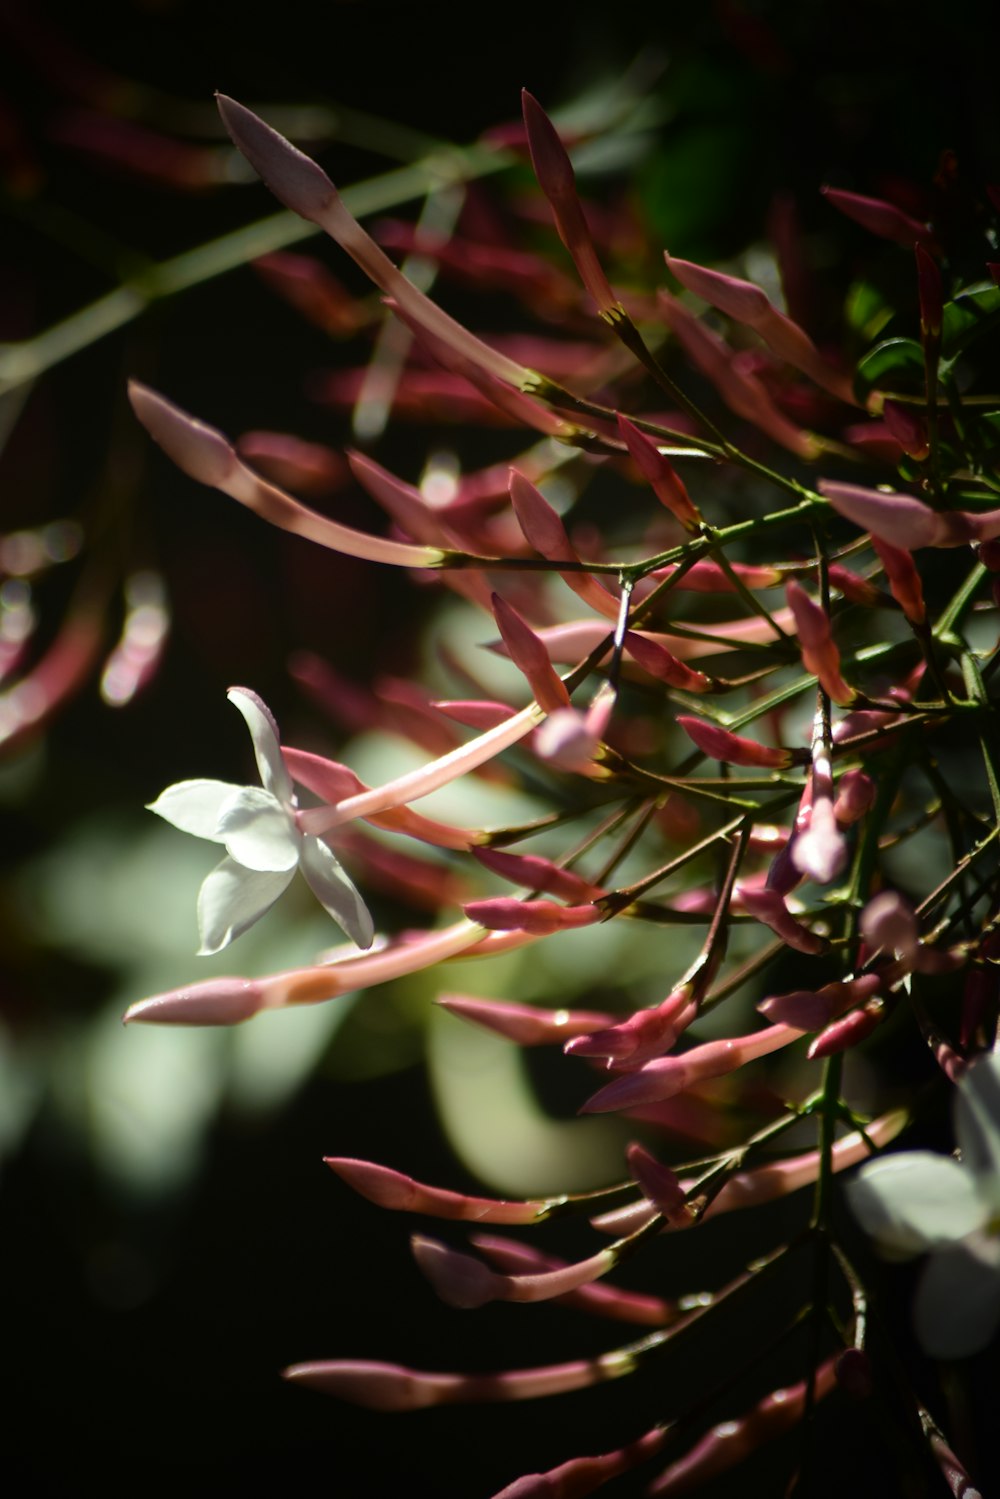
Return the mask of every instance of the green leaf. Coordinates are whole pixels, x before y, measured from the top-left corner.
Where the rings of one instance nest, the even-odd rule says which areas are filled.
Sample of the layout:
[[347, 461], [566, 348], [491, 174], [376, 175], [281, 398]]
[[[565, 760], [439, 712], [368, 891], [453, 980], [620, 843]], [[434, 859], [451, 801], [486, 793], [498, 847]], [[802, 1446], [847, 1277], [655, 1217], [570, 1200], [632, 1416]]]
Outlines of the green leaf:
[[899, 337], [883, 341], [862, 358], [857, 368], [854, 379], [854, 392], [862, 402], [866, 402], [873, 389], [886, 392], [922, 392], [925, 384], [923, 351], [920, 343], [912, 339]]
[[849, 288], [845, 303], [845, 315], [848, 326], [869, 343], [876, 338], [894, 314], [894, 310], [887, 302], [881, 290], [870, 282], [856, 281]]
[[953, 358], [977, 339], [995, 330], [1000, 324], [1000, 288], [989, 283], [980, 283], [967, 289], [943, 307], [941, 351], [945, 358]]

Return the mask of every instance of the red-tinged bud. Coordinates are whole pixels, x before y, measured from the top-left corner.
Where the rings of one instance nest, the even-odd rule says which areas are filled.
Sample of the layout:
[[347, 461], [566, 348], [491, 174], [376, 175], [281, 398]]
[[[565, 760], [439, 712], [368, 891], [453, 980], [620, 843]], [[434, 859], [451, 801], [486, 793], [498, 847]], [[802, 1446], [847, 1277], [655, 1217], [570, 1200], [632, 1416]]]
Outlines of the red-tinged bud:
[[136, 381], [130, 381], [128, 389], [129, 398], [136, 415], [156, 442], [179, 467], [192, 478], [212, 487], [221, 486], [237, 466], [238, 461], [231, 445], [221, 432], [193, 418], [152, 390]]
[[244, 434], [236, 441], [236, 450], [240, 457], [252, 464], [274, 483], [307, 496], [318, 498], [329, 496], [342, 486], [346, 477], [346, 469], [339, 455], [325, 445], [307, 442], [289, 434], [258, 431]]
[[626, 631], [624, 638], [624, 651], [648, 674], [674, 688], [694, 693], [710, 692], [715, 685], [712, 678], [699, 671], [688, 667], [662, 646], [651, 640], [632, 631]]
[[351, 1360], [319, 1361], [290, 1366], [283, 1371], [284, 1379], [372, 1409], [395, 1411], [417, 1409], [440, 1404], [491, 1403], [536, 1398], [581, 1389], [630, 1372], [631, 1363], [613, 1353], [593, 1359], [578, 1359], [564, 1364], [478, 1375], [422, 1371], [391, 1364]]
[[494, 593], [493, 608], [497, 624], [511, 659], [527, 679], [539, 706], [548, 714], [570, 706], [569, 693], [553, 668], [543, 643], [512, 606]]
[[822, 688], [832, 700], [841, 705], [849, 704], [855, 698], [855, 691], [845, 681], [841, 673], [839, 652], [832, 638], [830, 621], [824, 609], [810, 597], [796, 580], [791, 579], [786, 586], [786, 597], [793, 614], [804, 664], [807, 670], [816, 675]]
[[810, 1060], [821, 1059], [853, 1048], [866, 1039], [881, 1022], [885, 1013], [885, 1002], [879, 998], [873, 998], [863, 1006], [836, 1020], [817, 1036], [808, 1049], [807, 1055]]
[[837, 1385], [855, 1400], [864, 1400], [871, 1397], [875, 1390], [875, 1380], [870, 1360], [862, 1348], [852, 1347], [847, 1349], [837, 1358], [834, 1368]]
[[794, 866], [807, 878], [820, 885], [829, 884], [841, 873], [847, 861], [848, 852], [846, 843], [838, 827], [831, 798], [825, 796], [816, 799], [812, 807], [807, 828], [797, 837], [791, 847], [791, 856]]
[[216, 94], [220, 114], [233, 142], [275, 196], [289, 209], [310, 221], [318, 222], [337, 195], [333, 183], [317, 164], [244, 106], [225, 95]]
[[598, 1456], [574, 1458], [544, 1473], [525, 1475], [494, 1495], [492, 1499], [583, 1499], [612, 1480], [645, 1461], [661, 1448], [666, 1436], [666, 1429], [657, 1427], [623, 1449]]
[[860, 919], [861, 936], [872, 951], [883, 949], [897, 954], [906, 960], [912, 960], [918, 944], [918, 925], [912, 909], [897, 891], [887, 890], [877, 895], [865, 906]]
[[833, 982], [815, 991], [800, 990], [767, 998], [756, 1007], [772, 1023], [788, 1025], [803, 1031], [819, 1031], [846, 1010], [872, 997], [879, 987], [881, 980], [877, 974], [866, 974], [850, 980]]
[[608, 690], [604, 695], [597, 694], [589, 711], [585, 714], [574, 708], [562, 709], [550, 715], [536, 733], [533, 747], [540, 757], [560, 769], [587, 776], [601, 774], [596, 762], [601, 750], [601, 738], [615, 700], [614, 690], [606, 683]]
[[[551, 1299], [556, 1303], [572, 1307], [592, 1315], [647, 1326], [660, 1326], [677, 1320], [679, 1313], [677, 1305], [658, 1297], [627, 1290], [601, 1280], [579, 1286]], [[473, 1233], [470, 1238], [473, 1246], [487, 1257], [494, 1267], [507, 1274], [536, 1275], [565, 1269], [567, 1262], [508, 1236]]]
[[873, 490], [859, 486], [820, 480], [818, 488], [834, 509], [863, 529], [895, 546], [911, 550], [926, 546], [959, 546], [973, 538], [973, 529], [961, 513], [939, 514], [911, 496], [893, 492]]
[[[730, 593], [738, 591], [734, 581], [718, 563], [707, 559], [702, 559], [685, 569], [675, 587], [676, 591], [688, 591], [710, 593]], [[748, 564], [735, 562], [730, 564], [731, 571], [748, 589], [775, 587], [782, 579], [782, 572], [776, 566]], [[670, 578], [678, 571], [680, 564], [671, 564], [655, 570], [648, 576], [656, 582]]]
[[482, 730], [491, 729], [506, 721], [513, 716], [514, 710], [507, 705], [496, 701], [482, 700], [463, 700], [447, 701], [435, 700], [431, 705], [447, 716], [462, 724]]
[[775, 1390], [741, 1418], [722, 1422], [713, 1428], [682, 1458], [670, 1465], [646, 1491], [649, 1496], [679, 1495], [701, 1487], [706, 1481], [743, 1463], [759, 1448], [784, 1434], [799, 1422], [805, 1410], [811, 1382], [814, 1400], [822, 1400], [835, 1385], [835, 1359], [831, 1358], [816, 1368], [814, 1378], [784, 1389]]
[[905, 453], [920, 463], [929, 455], [930, 450], [925, 417], [918, 411], [900, 402], [886, 399], [883, 405], [883, 417], [886, 428]]
[[496, 1033], [523, 1046], [561, 1044], [569, 1037], [585, 1034], [613, 1024], [613, 1017], [603, 1012], [541, 1009], [526, 1004], [453, 995], [441, 995], [435, 1002], [447, 1011]]
[[579, 1112], [586, 1113], [626, 1110], [643, 1104], [667, 1099], [695, 1084], [730, 1073], [749, 1062], [798, 1040], [803, 1033], [798, 1029], [782, 1025], [775, 1025], [751, 1035], [708, 1042], [680, 1055], [655, 1059], [617, 1078], [587, 1100]]
[[619, 412], [617, 418], [618, 431], [636, 465], [658, 498], [668, 511], [690, 531], [698, 530], [701, 520], [700, 514], [691, 500], [680, 477], [665, 455], [660, 453], [654, 441]]
[[895, 206], [885, 201], [830, 187], [824, 187], [819, 189], [833, 206], [874, 234], [908, 247], [918, 244], [929, 245], [933, 243], [933, 234], [926, 224], [916, 220]]
[[919, 625], [925, 621], [926, 615], [921, 579], [910, 551], [894, 546], [880, 537], [873, 535], [872, 544], [880, 559], [892, 594], [911, 623]]
[[557, 1270], [525, 1275], [509, 1275], [497, 1273], [481, 1261], [424, 1236], [416, 1235], [411, 1238], [411, 1248], [419, 1266], [443, 1301], [459, 1309], [473, 1309], [495, 1300], [530, 1302], [553, 1299], [594, 1280], [612, 1268], [615, 1262], [614, 1250], [603, 1250], [583, 1261], [564, 1265]]
[[584, 285], [596, 303], [599, 313], [613, 317], [620, 312], [620, 305], [601, 266], [576, 192], [575, 175], [568, 155], [554, 126], [538, 102], [527, 90], [522, 90], [523, 116], [535, 175], [550, 205], [560, 238], [571, 256]]
[[522, 901], [511, 898], [495, 898], [467, 903], [463, 908], [468, 919], [489, 929], [499, 931], [522, 931], [537, 935], [594, 924], [603, 919], [600, 910], [593, 905], [560, 906], [548, 901]]
[[766, 747], [708, 722], [686, 715], [679, 715], [676, 721], [703, 754], [723, 762], [745, 767], [764, 768], [786, 768], [793, 762], [794, 756], [789, 750]]
[[941, 331], [943, 305], [941, 272], [937, 263], [922, 242], [918, 241], [914, 246], [916, 261], [920, 310], [921, 331], [925, 338], [938, 338]]
[[511, 1224], [527, 1224], [536, 1220], [541, 1204], [537, 1202], [520, 1202], [482, 1198], [426, 1185], [403, 1173], [375, 1163], [347, 1158], [325, 1158], [325, 1163], [345, 1182], [366, 1199], [383, 1208], [396, 1211], [419, 1212], [443, 1219]]
[[264, 984], [241, 977], [222, 977], [207, 980], [142, 1000], [132, 1005], [123, 1016], [124, 1023], [144, 1023], [196, 1025], [232, 1025], [252, 1018], [265, 1004]]
[[826, 949], [826, 941], [798, 922], [788, 909], [782, 896], [776, 889], [750, 890], [740, 885], [740, 897], [745, 910], [772, 930], [795, 950], [810, 954], [820, 953]]
[[564, 1049], [567, 1055], [587, 1057], [605, 1057], [617, 1064], [636, 1065], [668, 1052], [697, 1014], [697, 1003], [692, 997], [690, 985], [683, 985], [671, 993], [660, 1005], [638, 1011], [623, 1022], [576, 1038], [567, 1043]]
[[[509, 493], [518, 522], [529, 544], [550, 561], [579, 560], [561, 519], [534, 484], [512, 467], [510, 471]], [[564, 581], [578, 596], [608, 618], [617, 618], [618, 602], [596, 578], [582, 572], [569, 571], [560, 573]]]
[[864, 734], [870, 733], [899, 723], [899, 714], [880, 710], [859, 710], [848, 714], [834, 723], [831, 736], [834, 744], [838, 745]]
[[869, 607], [877, 603], [879, 599], [879, 591], [874, 584], [840, 564], [831, 563], [828, 570], [830, 584], [851, 602]]
[[874, 804], [877, 793], [875, 782], [862, 770], [847, 771], [841, 778], [837, 787], [837, 795], [834, 804], [834, 815], [839, 826], [844, 827], [851, 826], [865, 816]]
[[513, 854], [501, 849], [482, 848], [475, 851], [475, 856], [480, 863], [510, 882], [572, 902], [591, 901], [603, 894], [602, 890], [571, 870], [561, 868], [550, 861], [538, 856]]
[[687, 1202], [685, 1190], [675, 1172], [662, 1163], [640, 1144], [634, 1143], [627, 1146], [626, 1157], [630, 1172], [645, 1196], [673, 1227], [689, 1226], [694, 1220], [694, 1214]]

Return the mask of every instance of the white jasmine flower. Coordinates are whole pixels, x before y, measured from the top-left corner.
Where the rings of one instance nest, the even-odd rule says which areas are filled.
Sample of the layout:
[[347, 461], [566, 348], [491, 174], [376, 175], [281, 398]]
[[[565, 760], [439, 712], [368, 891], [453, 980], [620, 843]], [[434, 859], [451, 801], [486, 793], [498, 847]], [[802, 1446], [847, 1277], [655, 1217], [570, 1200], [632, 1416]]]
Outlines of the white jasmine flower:
[[954, 1114], [960, 1160], [924, 1151], [902, 1152], [865, 1165], [847, 1188], [850, 1205], [861, 1223], [887, 1255], [901, 1257], [930, 1252], [916, 1298], [915, 1316], [918, 1339], [932, 1357], [957, 1358], [976, 1353], [989, 1343], [1000, 1321], [1000, 1053], [978, 1058], [958, 1082]]
[[268, 708], [254, 692], [237, 686], [227, 696], [244, 717], [251, 734], [262, 787], [241, 787], [214, 780], [188, 780], [168, 787], [148, 808], [181, 830], [225, 846], [227, 856], [204, 880], [197, 898], [201, 956], [219, 952], [266, 913], [291, 881], [298, 867], [315, 895], [341, 928], [361, 949], [370, 947], [373, 937], [372, 919], [361, 898], [329, 847], [317, 837], [304, 834], [297, 825], [294, 786], [281, 754], [276, 724]]

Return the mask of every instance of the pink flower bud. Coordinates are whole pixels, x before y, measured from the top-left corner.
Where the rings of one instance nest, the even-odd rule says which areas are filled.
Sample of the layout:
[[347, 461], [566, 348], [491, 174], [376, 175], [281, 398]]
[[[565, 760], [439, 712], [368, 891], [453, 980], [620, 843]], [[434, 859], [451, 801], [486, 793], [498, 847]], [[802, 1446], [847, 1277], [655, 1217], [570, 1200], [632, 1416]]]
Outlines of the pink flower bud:
[[283, 1370], [283, 1377], [293, 1382], [368, 1408], [386, 1411], [412, 1410], [441, 1404], [488, 1403], [537, 1398], [585, 1388], [628, 1372], [630, 1365], [613, 1354], [591, 1359], [581, 1359], [562, 1364], [488, 1374], [436, 1373], [371, 1361], [349, 1360], [318, 1361], [293, 1365]]
[[311, 256], [282, 251], [258, 258], [253, 263], [253, 268], [267, 284], [306, 318], [334, 337], [342, 338], [355, 332], [369, 320], [369, 315], [360, 302], [352, 298], [322, 262]]
[[848, 852], [846, 843], [837, 825], [832, 801], [826, 796], [816, 799], [812, 807], [808, 826], [795, 840], [791, 848], [791, 859], [796, 869], [809, 879], [820, 885], [829, 884], [840, 874], [846, 865]]
[[666, 1437], [666, 1429], [657, 1426], [626, 1447], [600, 1456], [574, 1458], [544, 1473], [525, 1475], [496, 1494], [492, 1499], [581, 1499], [643, 1462], [660, 1449]]
[[807, 670], [816, 675], [824, 691], [838, 704], [849, 704], [855, 697], [854, 690], [844, 681], [840, 668], [840, 655], [832, 637], [830, 622], [825, 610], [811, 598], [796, 580], [790, 579], [786, 586], [786, 597], [793, 614], [804, 664]]
[[893, 596], [910, 622], [919, 625], [927, 618], [920, 576], [909, 551], [894, 546], [873, 534], [872, 544], [881, 561]]
[[624, 441], [633, 460], [657, 497], [669, 512], [689, 530], [698, 530], [701, 518], [678, 474], [665, 455], [660, 453], [654, 441], [619, 412], [617, 420], [619, 434]]
[[[579, 560], [560, 518], [541, 493], [524, 475], [512, 468], [510, 472], [509, 493], [518, 522], [528, 542], [543, 556], [551, 561]], [[596, 578], [584, 572], [569, 571], [559, 573], [566, 585], [605, 617], [617, 619], [618, 602]]]
[[[585, 714], [574, 708], [566, 708], [551, 714], [535, 735], [534, 748], [537, 754], [560, 769], [583, 775], [591, 776], [599, 773], [595, 763], [601, 749], [601, 735], [599, 727], [594, 727], [594, 716], [589, 712]], [[614, 695], [613, 688], [605, 698], [595, 697], [595, 705], [613, 707]]]
[[448, 1012], [493, 1031], [522, 1046], [561, 1044], [569, 1037], [587, 1033], [613, 1023], [613, 1017], [603, 1012], [588, 1011], [539, 1009], [531, 1005], [453, 995], [441, 995], [435, 1002]]
[[886, 889], [868, 903], [861, 914], [860, 929], [863, 939], [872, 950], [884, 949], [898, 954], [905, 959], [913, 959], [918, 943], [918, 927], [914, 913], [908, 904], [898, 892]]
[[904, 452], [918, 461], [922, 461], [929, 455], [929, 444], [925, 418], [921, 412], [901, 402], [885, 399], [882, 410], [885, 426]]
[[859, 770], [845, 772], [837, 784], [837, 793], [834, 805], [834, 815], [839, 826], [844, 827], [851, 826], [865, 816], [874, 804], [877, 793], [875, 782], [864, 772]]
[[540, 707], [548, 714], [570, 706], [570, 699], [566, 688], [554, 670], [544, 646], [535, 633], [512, 607], [495, 593], [492, 600], [494, 613], [501, 635], [513, 662], [525, 676]]
[[873, 490], [859, 486], [820, 480], [818, 489], [835, 509], [863, 529], [899, 548], [910, 550], [926, 546], [950, 547], [961, 545], [974, 538], [976, 528], [962, 512], [938, 513], [909, 495]]
[[538, 935], [545, 935], [555, 931], [591, 925], [602, 920], [602, 912], [594, 905], [561, 906], [546, 900], [523, 901], [512, 898], [501, 897], [466, 903], [464, 910], [468, 919], [495, 931], [522, 931]]
[[871, 607], [879, 601], [879, 590], [874, 584], [838, 563], [831, 563], [828, 568], [829, 579], [831, 587], [835, 588], [848, 600], [866, 607]]
[[232, 1025], [249, 1019], [265, 1006], [264, 983], [240, 977], [224, 977], [210, 979], [142, 1000], [130, 1006], [124, 1017], [124, 1023], [166, 1023], [192, 1025]]
[[919, 244], [930, 245], [933, 241], [933, 236], [927, 225], [916, 220], [889, 202], [840, 189], [825, 187], [819, 189], [833, 206], [874, 234], [909, 247]]
[[672, 653], [648, 638], [631, 631], [626, 631], [624, 638], [624, 650], [647, 673], [671, 687], [695, 693], [711, 691], [714, 685], [713, 680], [703, 673], [687, 666], [676, 658]]
[[675, 720], [702, 753], [720, 761], [741, 766], [759, 768], [785, 768], [791, 764], [794, 758], [792, 752], [784, 749], [761, 746], [754, 741], [737, 735], [714, 724], [686, 715], [680, 715]]
[[474, 850], [474, 855], [481, 864], [510, 882], [573, 902], [596, 899], [603, 891], [571, 870], [561, 868], [547, 859], [531, 855], [515, 855], [504, 850], [486, 847]]
[[617, 1063], [637, 1064], [668, 1052], [697, 1014], [697, 1002], [692, 998], [690, 985], [684, 985], [674, 991], [658, 1006], [640, 1010], [619, 1024], [578, 1037], [567, 1043], [564, 1049], [567, 1055], [587, 1057], [606, 1057]]
[[687, 1226], [694, 1221], [694, 1215], [688, 1204], [684, 1188], [675, 1172], [660, 1162], [641, 1145], [634, 1143], [627, 1147], [626, 1156], [630, 1171], [644, 1195], [674, 1228]]
[[871, 997], [879, 988], [881, 980], [878, 974], [866, 974], [850, 980], [832, 982], [815, 991], [797, 990], [786, 994], [768, 997], [756, 1007], [771, 1023], [788, 1025], [803, 1031], [819, 1031], [844, 1011]]
[[219, 487], [227, 480], [238, 464], [233, 448], [221, 432], [189, 416], [152, 390], [136, 381], [131, 381], [128, 388], [129, 398], [136, 415], [156, 442], [183, 471], [196, 480], [212, 487]]
[[[677, 1305], [658, 1297], [624, 1289], [602, 1280], [579, 1286], [552, 1299], [554, 1303], [572, 1307], [592, 1315], [647, 1326], [659, 1326], [676, 1321], [679, 1315]], [[485, 1255], [495, 1267], [507, 1273], [538, 1274], [564, 1269], [566, 1262], [507, 1236], [473, 1233], [470, 1238], [473, 1245]]]
[[709, 1042], [695, 1047], [682, 1055], [656, 1059], [615, 1079], [587, 1100], [579, 1112], [588, 1113], [628, 1109], [638, 1105], [668, 1098], [697, 1083], [735, 1071], [746, 1063], [800, 1039], [802, 1031], [783, 1025], [774, 1025], [753, 1035]]
[[536, 1202], [521, 1202], [483, 1198], [426, 1185], [401, 1172], [371, 1162], [345, 1158], [325, 1158], [325, 1163], [343, 1180], [363, 1197], [383, 1208], [396, 1211], [417, 1212], [444, 1219], [511, 1224], [527, 1224], [536, 1220], [542, 1203]]
[[[826, 947], [825, 940], [805, 927], [791, 914], [781, 894], [776, 889], [751, 890], [742, 884], [739, 888], [744, 909], [751, 915], [766, 925], [796, 951], [813, 954], [824, 951]], [[788, 849], [793, 849], [795, 844], [790, 844]]]
[[280, 486], [293, 489], [304, 495], [321, 498], [328, 496], [342, 485], [346, 476], [344, 465], [339, 455], [325, 445], [307, 442], [288, 434], [262, 431], [243, 433], [236, 442], [236, 450], [239, 456], [257, 467], [265, 476]]
[[586, 1260], [550, 1271], [525, 1275], [506, 1275], [494, 1271], [481, 1261], [427, 1237], [416, 1235], [411, 1238], [411, 1248], [419, 1266], [443, 1301], [459, 1309], [473, 1309], [495, 1300], [530, 1302], [552, 1299], [598, 1278], [615, 1265], [614, 1250], [601, 1250]]
[[810, 1060], [824, 1058], [852, 1048], [865, 1040], [884, 1018], [886, 1004], [879, 998], [873, 998], [862, 1007], [851, 1011], [827, 1027], [812, 1043], [808, 1049], [807, 1055]]

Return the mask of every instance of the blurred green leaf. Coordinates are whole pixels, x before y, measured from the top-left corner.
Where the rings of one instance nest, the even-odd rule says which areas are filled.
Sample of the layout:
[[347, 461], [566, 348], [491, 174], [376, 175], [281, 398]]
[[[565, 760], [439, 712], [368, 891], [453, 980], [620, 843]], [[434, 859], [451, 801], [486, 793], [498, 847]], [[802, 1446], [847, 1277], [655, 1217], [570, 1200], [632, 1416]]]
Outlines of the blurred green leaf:
[[901, 337], [884, 340], [861, 359], [854, 380], [854, 390], [860, 401], [865, 402], [873, 390], [913, 392], [923, 391], [924, 385], [924, 359], [922, 347], [916, 340]]

